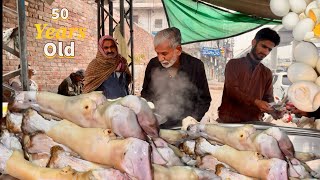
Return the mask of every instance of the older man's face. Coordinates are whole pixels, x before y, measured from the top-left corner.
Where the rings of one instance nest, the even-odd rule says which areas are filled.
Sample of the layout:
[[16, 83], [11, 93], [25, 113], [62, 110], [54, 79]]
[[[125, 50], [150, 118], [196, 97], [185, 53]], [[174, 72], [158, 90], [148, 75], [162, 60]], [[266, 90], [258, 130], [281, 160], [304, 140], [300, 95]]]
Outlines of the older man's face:
[[155, 50], [157, 54], [159, 61], [163, 67], [168, 68], [172, 66], [178, 60], [182, 50], [180, 45], [179, 45], [175, 48], [170, 47], [169, 42], [167, 39], [166, 41], [164, 41], [155, 47]]
[[106, 54], [107, 58], [113, 58], [118, 54], [116, 45], [113, 40], [105, 40], [103, 43], [102, 47], [105, 54]]

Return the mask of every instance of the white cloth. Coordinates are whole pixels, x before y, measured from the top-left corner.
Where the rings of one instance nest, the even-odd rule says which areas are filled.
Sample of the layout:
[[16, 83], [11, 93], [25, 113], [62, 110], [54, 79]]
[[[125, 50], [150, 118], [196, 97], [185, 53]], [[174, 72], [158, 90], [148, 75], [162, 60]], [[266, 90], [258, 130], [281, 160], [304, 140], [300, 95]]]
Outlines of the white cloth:
[[[14, 89], [18, 91], [22, 91], [23, 90], [22, 85], [20, 78], [20, 76], [19, 76], [17, 77], [16, 77], [10, 80], [9, 82], [10, 86], [14, 88]], [[38, 91], [38, 86], [36, 82], [34, 80], [30, 79], [29, 80], [29, 90], [32, 91]]]

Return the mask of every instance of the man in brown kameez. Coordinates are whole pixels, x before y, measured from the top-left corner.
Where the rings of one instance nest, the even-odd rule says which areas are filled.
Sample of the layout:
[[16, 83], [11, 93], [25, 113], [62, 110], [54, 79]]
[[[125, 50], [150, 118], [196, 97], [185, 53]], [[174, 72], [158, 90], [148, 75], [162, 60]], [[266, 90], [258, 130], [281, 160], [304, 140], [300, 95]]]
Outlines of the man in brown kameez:
[[280, 43], [280, 38], [276, 31], [269, 28], [264, 28], [257, 32], [256, 36], [252, 41], [252, 51], [246, 55], [248, 56], [237, 59], [232, 59], [227, 63], [225, 71], [225, 81], [221, 106], [218, 108], [219, 117], [218, 122], [229, 123], [239, 123], [249, 121], [260, 121], [264, 112], [270, 112], [272, 109], [269, 103], [274, 102], [272, 80], [272, 71], [260, 62], [271, 52], [271, 50]]

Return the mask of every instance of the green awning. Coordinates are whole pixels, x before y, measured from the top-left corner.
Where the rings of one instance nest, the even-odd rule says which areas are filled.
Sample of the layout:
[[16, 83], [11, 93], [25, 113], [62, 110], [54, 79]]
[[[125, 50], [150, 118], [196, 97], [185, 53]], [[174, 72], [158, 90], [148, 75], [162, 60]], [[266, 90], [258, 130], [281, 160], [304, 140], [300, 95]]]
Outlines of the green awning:
[[204, 3], [199, 1], [196, 2], [192, 0], [162, 0], [163, 5], [165, 10], [168, 22], [169, 27], [176, 27], [180, 29], [182, 36], [182, 43], [185, 44], [196, 42], [214, 40], [222, 39], [231, 37], [239, 35], [247, 32], [266, 24], [270, 25], [274, 24], [274, 25], [282, 23], [278, 20], [260, 18], [247, 15], [237, 12], [224, 10], [209, 4]]

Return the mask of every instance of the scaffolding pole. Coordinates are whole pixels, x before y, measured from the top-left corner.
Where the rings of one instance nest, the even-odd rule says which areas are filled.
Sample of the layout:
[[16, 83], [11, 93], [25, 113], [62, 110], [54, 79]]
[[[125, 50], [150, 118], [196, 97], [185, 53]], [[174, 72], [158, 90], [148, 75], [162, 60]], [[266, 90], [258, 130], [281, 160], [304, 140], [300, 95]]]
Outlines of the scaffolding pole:
[[129, 40], [131, 44], [130, 43], [131, 51], [131, 58], [132, 62], [131, 60], [132, 78], [133, 76], [132, 81], [132, 85], [133, 95], [134, 93], [135, 88], [134, 83], [135, 85], [134, 77], [135, 73], [134, 72], [134, 49], [133, 32], [133, 5], [132, 1], [134, 0], [129, 0], [129, 10], [128, 8], [130, 23], [129, 25], [130, 29], [130, 38]]
[[26, 42], [26, 20], [25, 5], [25, 1], [23, 0], [17, 0], [17, 7], [18, 17], [19, 43], [20, 62], [21, 68], [21, 78], [22, 86], [24, 91], [29, 91], [28, 74], [28, 64], [26, 56], [27, 55]]
[[100, 14], [101, 8], [100, 1], [98, 0], [97, 3], [97, 28], [98, 34], [97, 32], [98, 40], [98, 42], [101, 36], [100, 27], [101, 22], [100, 21]]
[[124, 23], [125, 19], [124, 12], [125, 14], [124, 4], [124, 0], [120, 0], [119, 2], [120, 4], [119, 8], [120, 6], [120, 31], [123, 37], [125, 37], [124, 28]]
[[112, 36], [113, 36], [113, 20], [114, 22], [113, 15], [113, 2], [111, 1], [109, 1], [109, 35]]
[[[100, 18], [102, 22], [106, 21], [105, 20], [104, 15], [104, 0], [101, 0], [101, 7], [103, 8], [100, 12], [101, 14], [101, 18]], [[101, 36], [104, 36], [105, 34], [105, 24], [103, 23], [101, 25], [102, 32], [101, 30]]]

